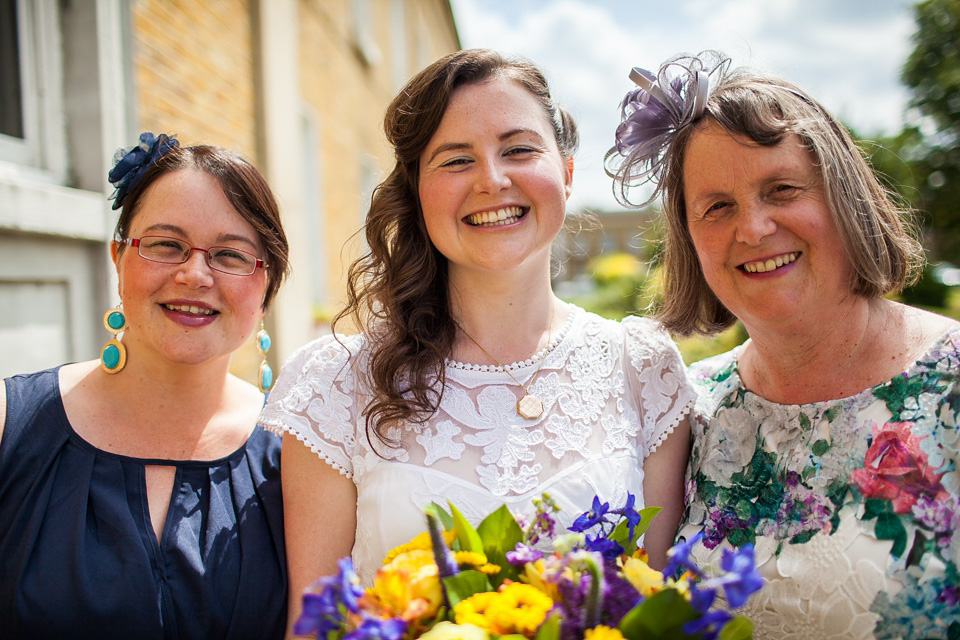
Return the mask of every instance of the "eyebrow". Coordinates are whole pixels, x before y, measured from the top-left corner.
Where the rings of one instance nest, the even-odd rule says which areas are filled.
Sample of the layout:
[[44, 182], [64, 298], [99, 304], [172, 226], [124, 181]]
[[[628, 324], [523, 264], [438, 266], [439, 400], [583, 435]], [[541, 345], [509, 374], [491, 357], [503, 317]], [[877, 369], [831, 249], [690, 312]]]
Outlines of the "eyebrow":
[[[144, 232], [157, 231], [163, 231], [176, 234], [184, 237], [188, 236], [187, 232], [179, 226], [165, 223], [158, 223], [148, 227]], [[235, 234], [223, 233], [216, 237], [215, 243], [231, 241], [236, 241], [243, 242], [251, 246], [255, 249], [259, 249], [258, 245], [247, 237]]]
[[[444, 152], [468, 149], [472, 147], [471, 144], [463, 142], [450, 142], [438, 146], [430, 155], [427, 160], [428, 164], [434, 161], [435, 157]], [[543, 138], [536, 130], [525, 128], [516, 128], [507, 131], [499, 135], [497, 139], [502, 142], [521, 134], [529, 134], [534, 136], [542, 142]]]

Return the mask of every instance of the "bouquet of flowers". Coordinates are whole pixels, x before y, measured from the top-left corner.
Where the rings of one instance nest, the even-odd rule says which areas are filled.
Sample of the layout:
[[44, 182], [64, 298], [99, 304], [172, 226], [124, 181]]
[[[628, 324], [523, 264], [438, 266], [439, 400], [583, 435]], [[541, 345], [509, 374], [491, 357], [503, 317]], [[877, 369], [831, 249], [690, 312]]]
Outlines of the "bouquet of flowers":
[[686, 639], [748, 640], [752, 635], [752, 623], [717, 606], [717, 592], [723, 592], [728, 608], [740, 607], [763, 583], [755, 568], [752, 545], [725, 554], [718, 568], [708, 574], [692, 562], [688, 554], [696, 539], [679, 544], [669, 551], [669, 564], [661, 573], [650, 568], [637, 541], [660, 508], [634, 509], [634, 496], [628, 494], [625, 506], [615, 509], [595, 497], [591, 509], [577, 518], [567, 532], [558, 532], [553, 515], [558, 509], [547, 494], [535, 502], [536, 512], [529, 518], [513, 517], [504, 505], [473, 528], [452, 504], [449, 512], [435, 504], [427, 508], [427, 531], [389, 553], [370, 588], [362, 589], [349, 557], [339, 560], [339, 574], [318, 580], [303, 596], [303, 613], [294, 625], [294, 633], [330, 640], [435, 640], [500, 638], [546, 640]]

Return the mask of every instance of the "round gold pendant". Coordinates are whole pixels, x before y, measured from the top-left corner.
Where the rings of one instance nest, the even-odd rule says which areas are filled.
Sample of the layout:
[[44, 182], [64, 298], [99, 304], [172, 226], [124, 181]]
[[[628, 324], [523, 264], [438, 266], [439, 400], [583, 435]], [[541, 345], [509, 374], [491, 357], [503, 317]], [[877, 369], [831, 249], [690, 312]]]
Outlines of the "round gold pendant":
[[527, 394], [517, 402], [516, 408], [519, 415], [526, 419], [531, 420], [538, 418], [543, 414], [543, 405], [539, 398], [533, 395]]

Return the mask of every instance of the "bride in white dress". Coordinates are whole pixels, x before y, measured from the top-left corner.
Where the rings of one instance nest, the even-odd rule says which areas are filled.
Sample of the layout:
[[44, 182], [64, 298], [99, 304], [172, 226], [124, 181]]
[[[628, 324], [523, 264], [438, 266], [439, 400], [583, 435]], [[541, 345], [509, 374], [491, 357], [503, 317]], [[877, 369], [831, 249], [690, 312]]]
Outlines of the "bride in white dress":
[[[370, 252], [351, 268], [349, 314], [364, 330], [356, 336], [326, 336], [300, 349], [283, 367], [261, 420], [269, 428], [283, 432], [283, 493], [291, 594], [298, 594], [320, 576], [336, 573], [336, 559], [351, 554], [362, 581], [369, 585], [385, 553], [425, 530], [424, 506], [451, 501], [474, 523], [503, 502], [514, 511], [530, 510], [531, 501], [546, 491], [562, 506], [562, 525], [589, 508], [594, 495], [619, 507], [630, 491], [640, 503], [664, 507], [645, 537], [652, 564], [663, 564], [680, 516], [689, 438], [686, 417], [694, 398], [676, 347], [661, 326], [646, 319], [606, 320], [555, 298], [550, 284], [550, 248], [562, 225], [571, 188], [576, 129], [571, 117], [553, 103], [543, 75], [528, 61], [505, 59], [492, 51], [459, 51], [429, 66], [410, 82], [389, 107], [384, 125], [398, 160], [394, 171], [375, 192], [367, 218], [366, 237]], [[299, 598], [293, 596], [290, 621], [299, 614]]]

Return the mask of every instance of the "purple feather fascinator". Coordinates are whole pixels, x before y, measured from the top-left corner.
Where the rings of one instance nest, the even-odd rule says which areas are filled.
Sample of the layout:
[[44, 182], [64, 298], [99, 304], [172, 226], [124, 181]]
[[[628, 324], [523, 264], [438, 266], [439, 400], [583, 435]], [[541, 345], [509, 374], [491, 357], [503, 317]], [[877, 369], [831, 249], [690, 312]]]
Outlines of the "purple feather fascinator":
[[[662, 167], [676, 133], [702, 116], [706, 108], [709, 92], [711, 75], [718, 71], [722, 74], [729, 64], [729, 59], [715, 52], [706, 51], [696, 56], [682, 54], [665, 61], [656, 74], [634, 66], [629, 77], [639, 87], [627, 93], [620, 106], [622, 123], [616, 129], [615, 146], [608, 151], [604, 160], [605, 171], [614, 178], [614, 193], [622, 203], [642, 207], [659, 197]], [[654, 192], [641, 203], [631, 203], [626, 196], [629, 190], [649, 183], [654, 185]]]

